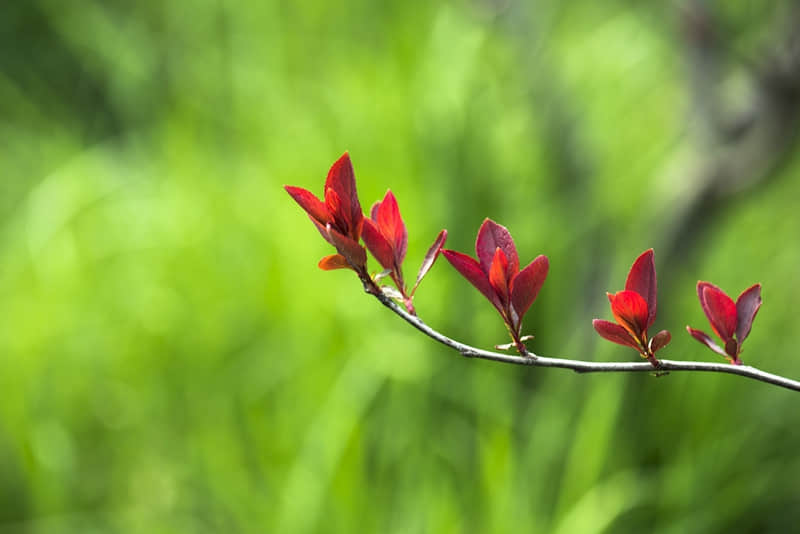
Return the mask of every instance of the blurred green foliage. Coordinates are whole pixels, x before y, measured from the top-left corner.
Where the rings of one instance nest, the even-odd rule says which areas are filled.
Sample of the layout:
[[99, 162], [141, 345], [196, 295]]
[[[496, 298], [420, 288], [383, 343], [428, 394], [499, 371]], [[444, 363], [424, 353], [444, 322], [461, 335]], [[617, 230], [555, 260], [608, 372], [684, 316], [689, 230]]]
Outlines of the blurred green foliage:
[[[800, 369], [793, 333], [797, 327], [800, 165], [789, 140], [768, 165], [743, 170], [752, 180], [698, 201], [694, 194], [727, 145], [709, 140], [692, 94], [689, 2], [350, 1], [124, 2], [33, 0], [0, 6], [0, 362], [0, 532], [139, 532], [788, 532], [800, 522], [798, 394], [728, 375], [592, 376], [466, 360], [424, 338], [364, 294], [352, 273], [318, 271], [315, 262], [331, 250], [280, 186], [288, 182], [320, 192], [328, 166], [345, 150], [350, 150], [364, 207], [393, 188], [410, 230], [408, 272], [414, 270], [440, 227], [449, 228], [449, 247], [470, 252], [479, 223], [488, 215], [511, 229], [524, 262], [543, 252], [552, 260], [550, 277], [526, 320], [533, 350], [547, 355], [606, 360], [637, 359], [636, 353], [600, 340], [589, 325], [592, 317], [609, 317], [604, 291], [621, 289], [627, 268], [640, 251], [654, 245], [660, 285], [658, 328], [672, 329], [674, 341], [662, 355], [674, 359], [717, 359], [683, 332], [685, 324], [707, 328], [693, 289], [697, 278], [711, 280], [733, 295], [761, 281], [765, 302], [742, 354], [744, 361], [797, 379]], [[747, 67], [780, 44], [787, 4], [743, 1], [714, 5], [713, 31], [726, 46], [719, 59], [718, 99], [730, 108], [745, 107], [754, 98]], [[442, 261], [423, 283], [416, 304], [423, 319], [455, 338], [484, 348], [506, 341], [503, 326], [487, 302]], [[755, 155], [776, 150], [767, 142]]]

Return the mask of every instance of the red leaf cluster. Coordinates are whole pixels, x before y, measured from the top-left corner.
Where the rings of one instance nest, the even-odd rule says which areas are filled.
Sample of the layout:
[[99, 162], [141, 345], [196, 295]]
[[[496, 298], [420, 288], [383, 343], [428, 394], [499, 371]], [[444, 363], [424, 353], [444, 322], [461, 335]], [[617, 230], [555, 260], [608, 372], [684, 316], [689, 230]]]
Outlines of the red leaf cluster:
[[383, 200], [375, 203], [372, 207], [370, 213], [370, 218], [364, 220], [362, 238], [367, 248], [378, 261], [393, 281], [400, 293], [400, 297], [410, 312], [414, 313], [412, 298], [421, 281], [430, 269], [437, 258], [447, 238], [447, 230], [441, 231], [426, 254], [417, 276], [416, 282], [409, 293], [403, 277], [402, 264], [406, 256], [408, 241], [408, 234], [394, 194], [389, 189]]
[[306, 212], [324, 239], [337, 249], [338, 254], [324, 257], [319, 261], [319, 267], [325, 270], [344, 268], [351, 268], [357, 271], [366, 269], [366, 252], [359, 242], [362, 230], [363, 214], [357, 193], [353, 168], [348, 153], [345, 152], [332, 166], [328, 173], [323, 191], [324, 203], [308, 190], [293, 186], [285, 186], [285, 190]]
[[336, 248], [337, 254], [326, 256], [320, 260], [319, 267], [325, 270], [351, 268], [370, 284], [374, 283], [367, 273], [365, 248], [359, 243], [362, 238], [367, 249], [371, 252], [394, 282], [399, 292], [398, 296], [410, 312], [415, 313], [411, 302], [413, 295], [422, 279], [431, 268], [446, 240], [447, 232], [442, 230], [425, 256], [414, 286], [409, 293], [403, 279], [402, 266], [407, 251], [408, 234], [394, 194], [389, 190], [382, 201], [376, 202], [372, 207], [369, 218], [364, 218], [357, 193], [353, 168], [348, 153], [345, 153], [330, 167], [324, 189], [324, 202], [308, 190], [293, 186], [284, 186], [289, 195], [304, 209], [324, 239]]
[[372, 206], [370, 218], [364, 220], [364, 225], [362, 231], [362, 237], [368, 249], [384, 268], [390, 270], [399, 270], [406, 255], [408, 240], [407, 230], [400, 214], [399, 208], [394, 194], [389, 190], [382, 201], [378, 201]]
[[735, 303], [731, 298], [718, 287], [708, 282], [699, 281], [697, 285], [697, 293], [703, 310], [715, 334], [723, 341], [724, 347], [718, 345], [705, 332], [686, 326], [687, 330], [692, 336], [715, 352], [725, 357], [734, 365], [738, 365], [742, 363], [739, 357], [742, 344], [750, 332], [753, 321], [761, 305], [761, 284], [756, 284], [742, 292]]
[[633, 348], [646, 358], [656, 365], [655, 353], [669, 343], [672, 335], [664, 329], [649, 340], [647, 330], [655, 322], [657, 307], [657, 283], [653, 250], [649, 249], [640, 255], [633, 264], [626, 279], [625, 290], [613, 294], [607, 293], [615, 323], [599, 319], [593, 321], [594, 328], [602, 337], [610, 341]]
[[521, 271], [516, 247], [510, 234], [506, 228], [487, 218], [480, 227], [477, 237], [475, 249], [478, 260], [460, 252], [444, 249], [442, 253], [455, 268], [493, 304], [500, 314], [507, 326], [516, 346], [524, 351], [520, 335], [522, 319], [536, 298], [546, 278], [550, 264], [546, 256], [540, 255]]

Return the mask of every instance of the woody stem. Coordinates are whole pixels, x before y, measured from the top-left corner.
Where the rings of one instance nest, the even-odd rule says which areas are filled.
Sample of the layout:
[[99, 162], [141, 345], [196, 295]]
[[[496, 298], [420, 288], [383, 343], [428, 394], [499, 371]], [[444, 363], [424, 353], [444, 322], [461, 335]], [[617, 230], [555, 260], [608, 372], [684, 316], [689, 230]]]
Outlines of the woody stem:
[[354, 271], [355, 270], [362, 284], [365, 291], [366, 292], [380, 298], [382, 296], [382, 292], [380, 289], [366, 270], [366, 268], [354, 267]]
[[535, 358], [536, 356], [529, 352], [526, 347], [524, 343], [523, 343], [519, 334], [519, 328], [513, 330], [509, 328], [511, 333], [514, 344], [520, 354], [525, 357], [531, 357]]
[[391, 277], [403, 298], [403, 303], [407, 311], [412, 315], [416, 315], [416, 312], [412, 302], [412, 298], [406, 291], [406, 289], [402, 274], [399, 269], [394, 269], [391, 274]]
[[[578, 373], [641, 372], [652, 373], [654, 366], [652, 362], [595, 362], [539, 356], [527, 351], [521, 356], [489, 351], [470, 346], [450, 338], [430, 327], [417, 317], [408, 313], [380, 291], [376, 293], [368, 291], [374, 295], [382, 304], [422, 333], [440, 343], [457, 351], [463, 356], [520, 365], [569, 369]], [[707, 372], [732, 374], [800, 392], [800, 382], [778, 375], [766, 372], [751, 366], [707, 362], [663, 360], [658, 360], [658, 371], [685, 372]]]
[[641, 337], [638, 341], [642, 349], [642, 353], [644, 356], [650, 363], [654, 368], [659, 368], [660, 364], [656, 358], [654, 352], [651, 351], [648, 341], [647, 332], [643, 332]]

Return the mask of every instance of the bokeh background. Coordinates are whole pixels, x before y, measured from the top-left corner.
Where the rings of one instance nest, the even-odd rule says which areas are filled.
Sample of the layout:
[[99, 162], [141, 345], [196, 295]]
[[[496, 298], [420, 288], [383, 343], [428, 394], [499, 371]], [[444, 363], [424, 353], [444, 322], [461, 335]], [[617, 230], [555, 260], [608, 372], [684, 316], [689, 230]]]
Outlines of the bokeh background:
[[[392, 187], [411, 233], [406, 272], [410, 279], [438, 230], [450, 230], [449, 248], [470, 252], [482, 218], [490, 216], [510, 228], [524, 262], [543, 252], [551, 259], [550, 277], [525, 322], [532, 349], [541, 354], [596, 360], [637, 360], [635, 352], [599, 339], [589, 321], [610, 316], [604, 291], [621, 289], [633, 258], [655, 246], [660, 288], [658, 327], [673, 330], [664, 358], [719, 360], [683, 332], [686, 324], [708, 329], [693, 288], [698, 278], [712, 281], [733, 295], [761, 281], [765, 300], [743, 354], [745, 362], [798, 379], [800, 157], [795, 133], [800, 119], [800, 11], [796, 2], [672, 2], [517, 0], [146, 2], [32, 0], [2, 4], [0, 17], [0, 533], [432, 532], [789, 532], [800, 523], [800, 395], [728, 375], [592, 376], [464, 359], [417, 333], [362, 292], [352, 272], [320, 272], [315, 262], [331, 250], [280, 186], [289, 183], [320, 192], [329, 164], [349, 149], [365, 208]], [[507, 341], [505, 330], [489, 304], [443, 260], [423, 283], [415, 304], [425, 321], [456, 339], [484, 348]]]

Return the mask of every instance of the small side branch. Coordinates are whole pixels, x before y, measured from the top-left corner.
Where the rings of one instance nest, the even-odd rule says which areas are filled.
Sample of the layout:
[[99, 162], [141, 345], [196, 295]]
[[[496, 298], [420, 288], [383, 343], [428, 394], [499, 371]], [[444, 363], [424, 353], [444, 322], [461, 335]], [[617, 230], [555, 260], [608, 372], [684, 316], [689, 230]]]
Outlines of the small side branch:
[[737, 375], [796, 391], [800, 391], [800, 382], [766, 372], [751, 366], [691, 361], [679, 361], [659, 359], [658, 368], [647, 362], [592, 362], [539, 356], [529, 352], [524, 356], [487, 351], [456, 341], [433, 329], [416, 316], [410, 314], [384, 294], [370, 292], [385, 306], [421, 332], [440, 343], [457, 351], [463, 356], [519, 365], [570, 369], [578, 373], [642, 372], [647, 373], [690, 371], [724, 373]]

